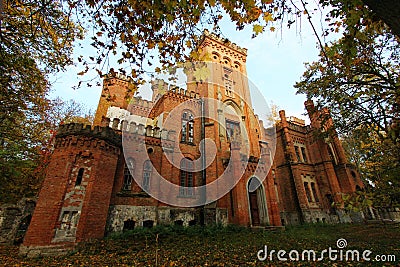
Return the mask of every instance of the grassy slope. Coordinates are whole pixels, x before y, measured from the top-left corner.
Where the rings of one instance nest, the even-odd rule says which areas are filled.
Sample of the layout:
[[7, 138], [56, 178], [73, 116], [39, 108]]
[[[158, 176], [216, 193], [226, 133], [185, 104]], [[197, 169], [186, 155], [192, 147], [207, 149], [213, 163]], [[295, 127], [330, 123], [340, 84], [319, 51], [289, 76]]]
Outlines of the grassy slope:
[[[284, 231], [252, 231], [248, 229], [233, 226], [225, 228], [213, 227], [202, 228], [198, 227], [185, 228], [169, 227], [157, 227], [150, 230], [142, 229], [117, 236], [110, 237], [105, 240], [82, 244], [77, 251], [67, 256], [49, 258], [28, 259], [18, 257], [18, 246], [6, 246], [0, 247], [0, 266], [7, 266], [146, 266], [197, 266], [400, 266], [400, 230], [399, 225], [304, 225], [302, 226], [288, 228]], [[373, 252], [371, 258], [378, 254], [395, 254], [397, 262], [391, 263], [346, 262], [335, 261], [311, 262], [307, 261], [299, 262], [288, 261], [283, 263], [276, 260], [272, 262], [268, 260], [261, 262], [257, 259], [256, 253], [266, 245], [271, 249], [283, 249], [289, 252], [292, 248], [301, 251], [308, 248], [319, 252], [330, 247], [336, 249], [336, 241], [340, 238], [346, 238], [348, 245], [345, 249], [357, 249], [361, 251], [368, 249]]]

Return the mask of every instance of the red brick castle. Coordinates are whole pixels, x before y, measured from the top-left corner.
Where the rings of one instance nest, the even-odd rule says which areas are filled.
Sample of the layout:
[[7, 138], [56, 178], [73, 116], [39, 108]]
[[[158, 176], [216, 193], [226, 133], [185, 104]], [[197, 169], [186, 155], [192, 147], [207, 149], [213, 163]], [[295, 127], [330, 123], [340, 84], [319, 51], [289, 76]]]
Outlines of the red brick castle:
[[[327, 110], [317, 110], [309, 99], [305, 104], [312, 124], [306, 126], [304, 121], [293, 117], [287, 118], [284, 111], [279, 111], [280, 119], [275, 126], [273, 143], [268, 131], [253, 113], [248, 82], [246, 76], [246, 60], [247, 50], [205, 31], [199, 45], [201, 51], [211, 56], [210, 61], [215, 63], [212, 68], [211, 82], [195, 82], [187, 85], [186, 89], [171, 87], [167, 83], [153, 82], [153, 101], [135, 98], [129, 103], [125, 97], [130, 82], [127, 77], [114, 73], [106, 76], [93, 127], [76, 124], [61, 125], [56, 136], [55, 147], [30, 225], [21, 248], [21, 253], [31, 255], [42, 254], [69, 249], [79, 242], [104, 237], [108, 233], [163, 224], [174, 224], [186, 226], [201, 224], [237, 224], [247, 226], [277, 226], [307, 222], [343, 222], [351, 219], [340, 207], [342, 193], [350, 193], [363, 186], [358, 174], [347, 161], [340, 141], [334, 131], [329, 131], [329, 136], [321, 139], [317, 133], [323, 119], [325, 129], [333, 128], [333, 124]], [[198, 187], [215, 181], [224, 173], [239, 179], [222, 197], [199, 206], [170, 205], [153, 197], [149, 190], [160, 186], [155, 178], [157, 174], [179, 187], [176, 199], [196, 199], [200, 194]], [[202, 158], [200, 140], [208, 138], [215, 142], [216, 154], [204, 171], [191, 171], [191, 162]], [[200, 108], [202, 98], [216, 99], [224, 106], [215, 108], [219, 123], [209, 119], [197, 119], [194, 115]], [[171, 111], [184, 102], [189, 103], [180, 115], [181, 132], [172, 131], [162, 126]], [[131, 141], [130, 150], [138, 149], [140, 142], [146, 149], [138, 154], [129, 154], [123, 146], [122, 135]], [[166, 158], [168, 153], [174, 157], [181, 153], [185, 160], [181, 160], [181, 168], [175, 166]], [[247, 156], [241, 152], [244, 146], [248, 147]], [[165, 188], [158, 188], [164, 194], [169, 194]], [[146, 153], [148, 159], [137, 156]]]

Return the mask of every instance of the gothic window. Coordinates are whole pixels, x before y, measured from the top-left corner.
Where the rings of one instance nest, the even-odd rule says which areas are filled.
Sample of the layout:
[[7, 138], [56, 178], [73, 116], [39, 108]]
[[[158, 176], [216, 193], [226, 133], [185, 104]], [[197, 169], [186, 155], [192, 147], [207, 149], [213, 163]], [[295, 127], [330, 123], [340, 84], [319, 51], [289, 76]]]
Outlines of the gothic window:
[[193, 114], [189, 111], [185, 111], [182, 113], [181, 126], [182, 124], [181, 142], [184, 142], [193, 143], [194, 133], [194, 121]]
[[297, 146], [293, 147], [295, 148], [295, 151], [298, 163], [299, 162], [301, 162], [300, 152], [299, 151], [299, 147]]
[[150, 160], [146, 160], [148, 161], [145, 161], [143, 169], [143, 183], [142, 188], [145, 190], [149, 190], [150, 185], [150, 181], [152, 172], [152, 162], [151, 164]]
[[212, 52], [212, 56], [215, 61], [219, 62], [219, 58], [220, 58], [219, 54], [215, 52]]
[[223, 64], [224, 64], [229, 66], [231, 61], [230, 60], [228, 57], [223, 57]]
[[84, 169], [85, 168], [80, 168], [78, 172], [77, 178], [76, 179], [75, 186], [77, 186], [81, 185], [83, 177]]
[[235, 61], [234, 64], [234, 68], [240, 70], [241, 66], [241, 64], [239, 62]]
[[315, 184], [314, 182], [311, 182], [311, 188], [313, 196], [314, 196], [315, 202], [319, 202], [319, 200], [316, 189]]
[[240, 134], [240, 127], [239, 123], [234, 121], [228, 120], [226, 120], [226, 132], [227, 136], [229, 139], [233, 137], [235, 133]]
[[132, 180], [133, 182], [133, 176], [132, 176], [134, 173], [135, 163], [133, 159], [132, 158], [128, 158], [124, 168], [124, 177], [123, 190], [131, 190]]
[[312, 198], [310, 189], [308, 183], [309, 182], [304, 182], [304, 187], [306, 194], [308, 202], [312, 202]]
[[337, 164], [337, 160], [335, 152], [331, 143], [329, 143], [328, 146], [328, 152], [331, 159], [335, 165]]
[[303, 162], [307, 163], [308, 162], [306, 152], [305, 147], [301, 147], [301, 151], [303, 159]]
[[186, 158], [185, 158], [181, 160], [180, 167], [180, 190], [179, 192], [181, 196], [193, 196], [194, 192], [193, 188], [194, 184], [193, 171], [193, 163], [190, 159]]

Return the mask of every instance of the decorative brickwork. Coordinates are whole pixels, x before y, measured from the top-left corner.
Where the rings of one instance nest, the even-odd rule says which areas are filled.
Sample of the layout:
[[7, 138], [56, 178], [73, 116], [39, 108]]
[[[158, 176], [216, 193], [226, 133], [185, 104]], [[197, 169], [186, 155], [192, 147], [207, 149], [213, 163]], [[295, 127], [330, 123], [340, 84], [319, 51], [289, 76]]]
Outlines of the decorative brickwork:
[[[21, 250], [23, 254], [34, 255], [51, 252], [51, 246], [56, 251], [64, 251], [79, 242], [95, 238], [100, 238], [111, 232], [127, 230], [137, 227], [150, 227], [160, 224], [175, 224], [187, 226], [203, 223], [238, 224], [248, 226], [277, 226], [307, 222], [343, 222], [351, 219], [341, 211], [340, 206], [333, 207], [332, 202], [341, 204], [341, 194], [353, 192], [363, 185], [358, 174], [345, 158], [343, 149], [335, 131], [331, 131], [328, 139], [319, 138], [316, 133], [320, 126], [321, 116], [328, 120], [326, 126], [331, 129], [333, 123], [327, 110], [316, 111], [312, 101], [305, 102], [312, 125], [305, 125], [304, 121], [293, 117], [287, 118], [284, 111], [280, 111], [280, 120], [276, 126], [276, 140], [275, 157], [271, 134], [253, 112], [246, 75], [246, 60], [247, 50], [206, 32], [198, 46], [212, 55], [212, 61], [219, 64], [213, 67], [212, 83], [193, 82], [187, 84], [187, 90], [156, 81], [152, 83], [153, 101], [134, 98], [129, 106], [126, 97], [126, 91], [129, 86], [129, 78], [117, 75], [106, 76], [93, 128], [79, 124], [61, 125], [56, 136], [55, 147], [35, 211]], [[191, 184], [193, 188], [184, 188], [176, 198], [194, 197], [198, 186], [216, 181], [224, 172], [239, 179], [224, 196], [202, 207], [187, 208], [168, 205], [152, 197], [144, 191], [145, 187], [157, 186], [152, 178], [152, 172], [157, 172], [166, 180], [176, 185]], [[219, 121], [226, 122], [226, 129], [208, 117], [204, 120], [185, 118], [187, 122], [181, 132], [163, 128], [163, 123], [169, 113], [182, 103], [188, 104], [185, 116], [201, 108], [200, 98], [217, 99], [227, 107], [218, 106], [216, 110]], [[216, 154], [204, 173], [194, 172], [189, 174], [172, 165], [167, 156], [177, 157], [181, 154], [191, 161], [201, 157], [199, 145], [203, 135], [215, 142]], [[131, 151], [148, 154], [149, 161], [140, 157], [124, 158], [122, 139], [129, 142], [129, 147], [124, 147], [125, 156]], [[231, 119], [230, 110], [239, 114], [238, 121]], [[241, 153], [242, 146], [249, 146], [248, 156]], [[247, 133], [246, 138], [239, 134], [240, 130]], [[170, 193], [164, 188], [159, 189], [165, 194]], [[239, 129], [239, 121], [245, 126]], [[148, 164], [154, 167], [149, 169]]]

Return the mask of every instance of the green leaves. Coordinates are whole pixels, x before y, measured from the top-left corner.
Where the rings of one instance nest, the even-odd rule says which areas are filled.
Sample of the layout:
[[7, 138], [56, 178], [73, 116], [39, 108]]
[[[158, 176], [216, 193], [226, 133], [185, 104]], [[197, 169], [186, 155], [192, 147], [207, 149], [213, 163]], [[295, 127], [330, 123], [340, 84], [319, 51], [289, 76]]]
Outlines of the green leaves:
[[[374, 193], [374, 205], [400, 205], [400, 197], [392, 192], [395, 187], [399, 192], [400, 182], [399, 178], [400, 170], [398, 163], [400, 158], [400, 144], [399, 131], [392, 130], [391, 124], [397, 121], [400, 114], [400, 105], [398, 105], [399, 88], [397, 84], [400, 72], [400, 45], [397, 38], [384, 28], [371, 26], [366, 27], [352, 38], [347, 36], [324, 48], [325, 56], [322, 52], [319, 61], [306, 65], [307, 69], [299, 82], [295, 86], [299, 93], [305, 94], [309, 97], [316, 98], [320, 106], [328, 107], [335, 122], [336, 127], [343, 139], [343, 143], [349, 157], [356, 166], [364, 179], [375, 184], [371, 189]], [[386, 204], [376, 199], [385, 199]], [[390, 196], [385, 198], [381, 196]]]

